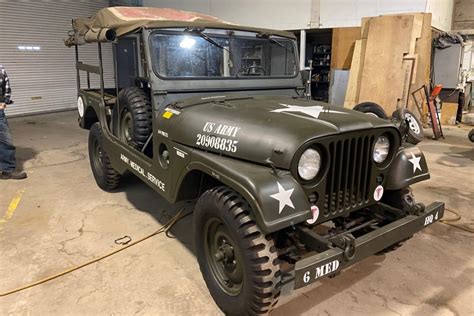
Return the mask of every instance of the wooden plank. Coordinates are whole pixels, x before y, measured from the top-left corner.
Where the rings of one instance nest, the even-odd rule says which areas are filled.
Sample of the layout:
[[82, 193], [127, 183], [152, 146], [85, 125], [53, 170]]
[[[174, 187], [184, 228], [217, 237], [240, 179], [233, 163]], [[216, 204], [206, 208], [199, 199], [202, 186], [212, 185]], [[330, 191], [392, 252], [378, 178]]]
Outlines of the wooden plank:
[[361, 20], [361, 39], [367, 39], [368, 37], [368, 31], [370, 23], [370, 20], [374, 18], [368, 17], [363, 17]]
[[332, 35], [331, 58], [331, 70], [340, 69], [350, 69], [355, 43], [356, 40], [360, 39], [360, 27], [348, 27], [346, 28], [334, 28]]
[[406, 65], [403, 65], [403, 57], [410, 51], [411, 34], [413, 27], [414, 19], [414, 15], [395, 15], [391, 16], [383, 16], [371, 18], [368, 26], [367, 35], [367, 39], [362, 74], [360, 84], [360, 89], [358, 103], [367, 101], [377, 103], [382, 106], [389, 115], [395, 110], [403, 95], [403, 85], [406, 74]]
[[[410, 96], [412, 91], [414, 91], [424, 85], [429, 86], [430, 80], [431, 54], [432, 33], [431, 26], [431, 21], [432, 17], [431, 13], [425, 13], [423, 16], [421, 35], [416, 41], [415, 52], [418, 55], [416, 69], [416, 74], [413, 79], [410, 89]], [[408, 108], [418, 116], [418, 112], [415, 108], [416, 106], [412, 97], [408, 98]], [[427, 104], [423, 102], [423, 115], [420, 115], [425, 124], [427, 122], [428, 112]]]
[[364, 60], [364, 56], [366, 44], [366, 39], [356, 40], [354, 50], [349, 76], [348, 86], [347, 89], [344, 103], [344, 107], [353, 108], [358, 102], [360, 86], [361, 79]]
[[440, 120], [442, 125], [447, 125], [454, 126], [456, 121], [456, 116], [458, 108], [458, 103], [451, 103], [443, 102], [441, 112], [441, 116]]

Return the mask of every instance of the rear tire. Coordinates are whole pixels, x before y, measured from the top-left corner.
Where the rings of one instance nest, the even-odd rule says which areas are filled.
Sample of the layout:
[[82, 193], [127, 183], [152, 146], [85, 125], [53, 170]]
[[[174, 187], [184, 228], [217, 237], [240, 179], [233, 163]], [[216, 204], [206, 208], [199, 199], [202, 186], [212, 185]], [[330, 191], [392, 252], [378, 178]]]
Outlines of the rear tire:
[[114, 189], [118, 186], [120, 178], [120, 174], [111, 166], [109, 157], [103, 148], [103, 140], [100, 123], [96, 122], [92, 126], [89, 133], [88, 147], [89, 155], [89, 159], [93, 175], [98, 186], [105, 191], [110, 191]]
[[152, 132], [152, 109], [150, 99], [146, 93], [141, 89], [137, 87], [129, 87], [121, 90], [118, 95], [120, 107], [120, 113], [116, 116], [119, 120], [118, 129], [118, 137], [125, 143], [138, 150], [142, 149]]
[[226, 315], [259, 315], [269, 313], [277, 303], [280, 294], [281, 282], [281, 274], [274, 242], [271, 236], [265, 236], [252, 218], [250, 206], [239, 194], [226, 187], [216, 187], [203, 193], [197, 203], [194, 215], [194, 232], [196, 247], [196, 253], [202, 274], [212, 297], [216, 303]]
[[357, 105], [353, 108], [353, 110], [361, 112], [367, 114], [376, 116], [383, 119], [388, 119], [388, 117], [386, 113], [383, 108], [379, 105], [375, 103], [371, 102], [364, 102]]

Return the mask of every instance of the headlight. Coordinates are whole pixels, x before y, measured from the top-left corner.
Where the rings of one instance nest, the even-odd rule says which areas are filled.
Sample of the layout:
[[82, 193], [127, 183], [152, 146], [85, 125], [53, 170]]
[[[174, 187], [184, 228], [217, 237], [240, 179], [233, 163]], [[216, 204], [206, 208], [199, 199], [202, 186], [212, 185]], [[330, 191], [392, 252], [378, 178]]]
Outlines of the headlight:
[[321, 157], [318, 151], [313, 149], [307, 149], [301, 156], [298, 165], [298, 173], [301, 178], [305, 180], [311, 180], [316, 177], [319, 171], [321, 164]]
[[389, 139], [385, 136], [380, 136], [376, 141], [374, 146], [373, 155], [373, 160], [377, 163], [381, 163], [385, 161], [388, 156], [390, 149], [390, 143]]

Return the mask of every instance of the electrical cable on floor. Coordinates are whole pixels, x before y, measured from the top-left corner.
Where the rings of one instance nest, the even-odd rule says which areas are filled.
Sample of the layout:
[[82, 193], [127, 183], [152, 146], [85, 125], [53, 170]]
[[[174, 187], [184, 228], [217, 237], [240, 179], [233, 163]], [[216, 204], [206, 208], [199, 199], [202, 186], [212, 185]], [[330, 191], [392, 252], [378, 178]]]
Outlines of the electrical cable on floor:
[[457, 222], [461, 220], [461, 215], [455, 211], [448, 208], [444, 208], [446, 209], [444, 210], [454, 214], [456, 216], [453, 218], [441, 219], [440, 222], [442, 223], [456, 228], [462, 230], [472, 233], [474, 233], [474, 229], [469, 227], [470, 226], [466, 225], [453, 224], [453, 222]]
[[191, 214], [193, 212], [184, 213], [184, 209], [182, 209], [166, 223], [156, 231], [150, 234], [124, 246], [111, 252], [76, 266], [34, 282], [25, 285], [5, 292], [0, 293], [0, 297], [3, 297], [44, 283], [75, 271], [111, 256], [126, 249], [144, 241], [154, 236], [159, 234], [164, 233], [168, 236], [168, 232], [178, 221]]

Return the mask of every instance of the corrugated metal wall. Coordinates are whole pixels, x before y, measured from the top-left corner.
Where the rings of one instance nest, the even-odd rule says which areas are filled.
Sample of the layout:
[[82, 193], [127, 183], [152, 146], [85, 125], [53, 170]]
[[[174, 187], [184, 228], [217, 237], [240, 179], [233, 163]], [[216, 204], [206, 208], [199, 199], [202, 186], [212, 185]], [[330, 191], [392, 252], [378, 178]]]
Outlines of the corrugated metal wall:
[[[92, 0], [34, 1], [0, 0], [0, 64], [4, 65], [11, 81], [14, 104], [7, 108], [7, 116], [47, 112], [76, 107], [77, 96], [74, 48], [68, 48], [64, 46], [63, 41], [71, 27], [71, 19], [77, 17], [91, 16], [100, 9], [108, 6], [110, 0]], [[111, 44], [105, 44], [103, 48], [106, 87], [114, 87], [113, 69]], [[90, 44], [79, 47], [80, 59], [84, 62], [98, 66], [97, 44]], [[94, 86], [99, 87], [98, 75], [90, 74]], [[85, 88], [85, 72], [81, 77]]]

